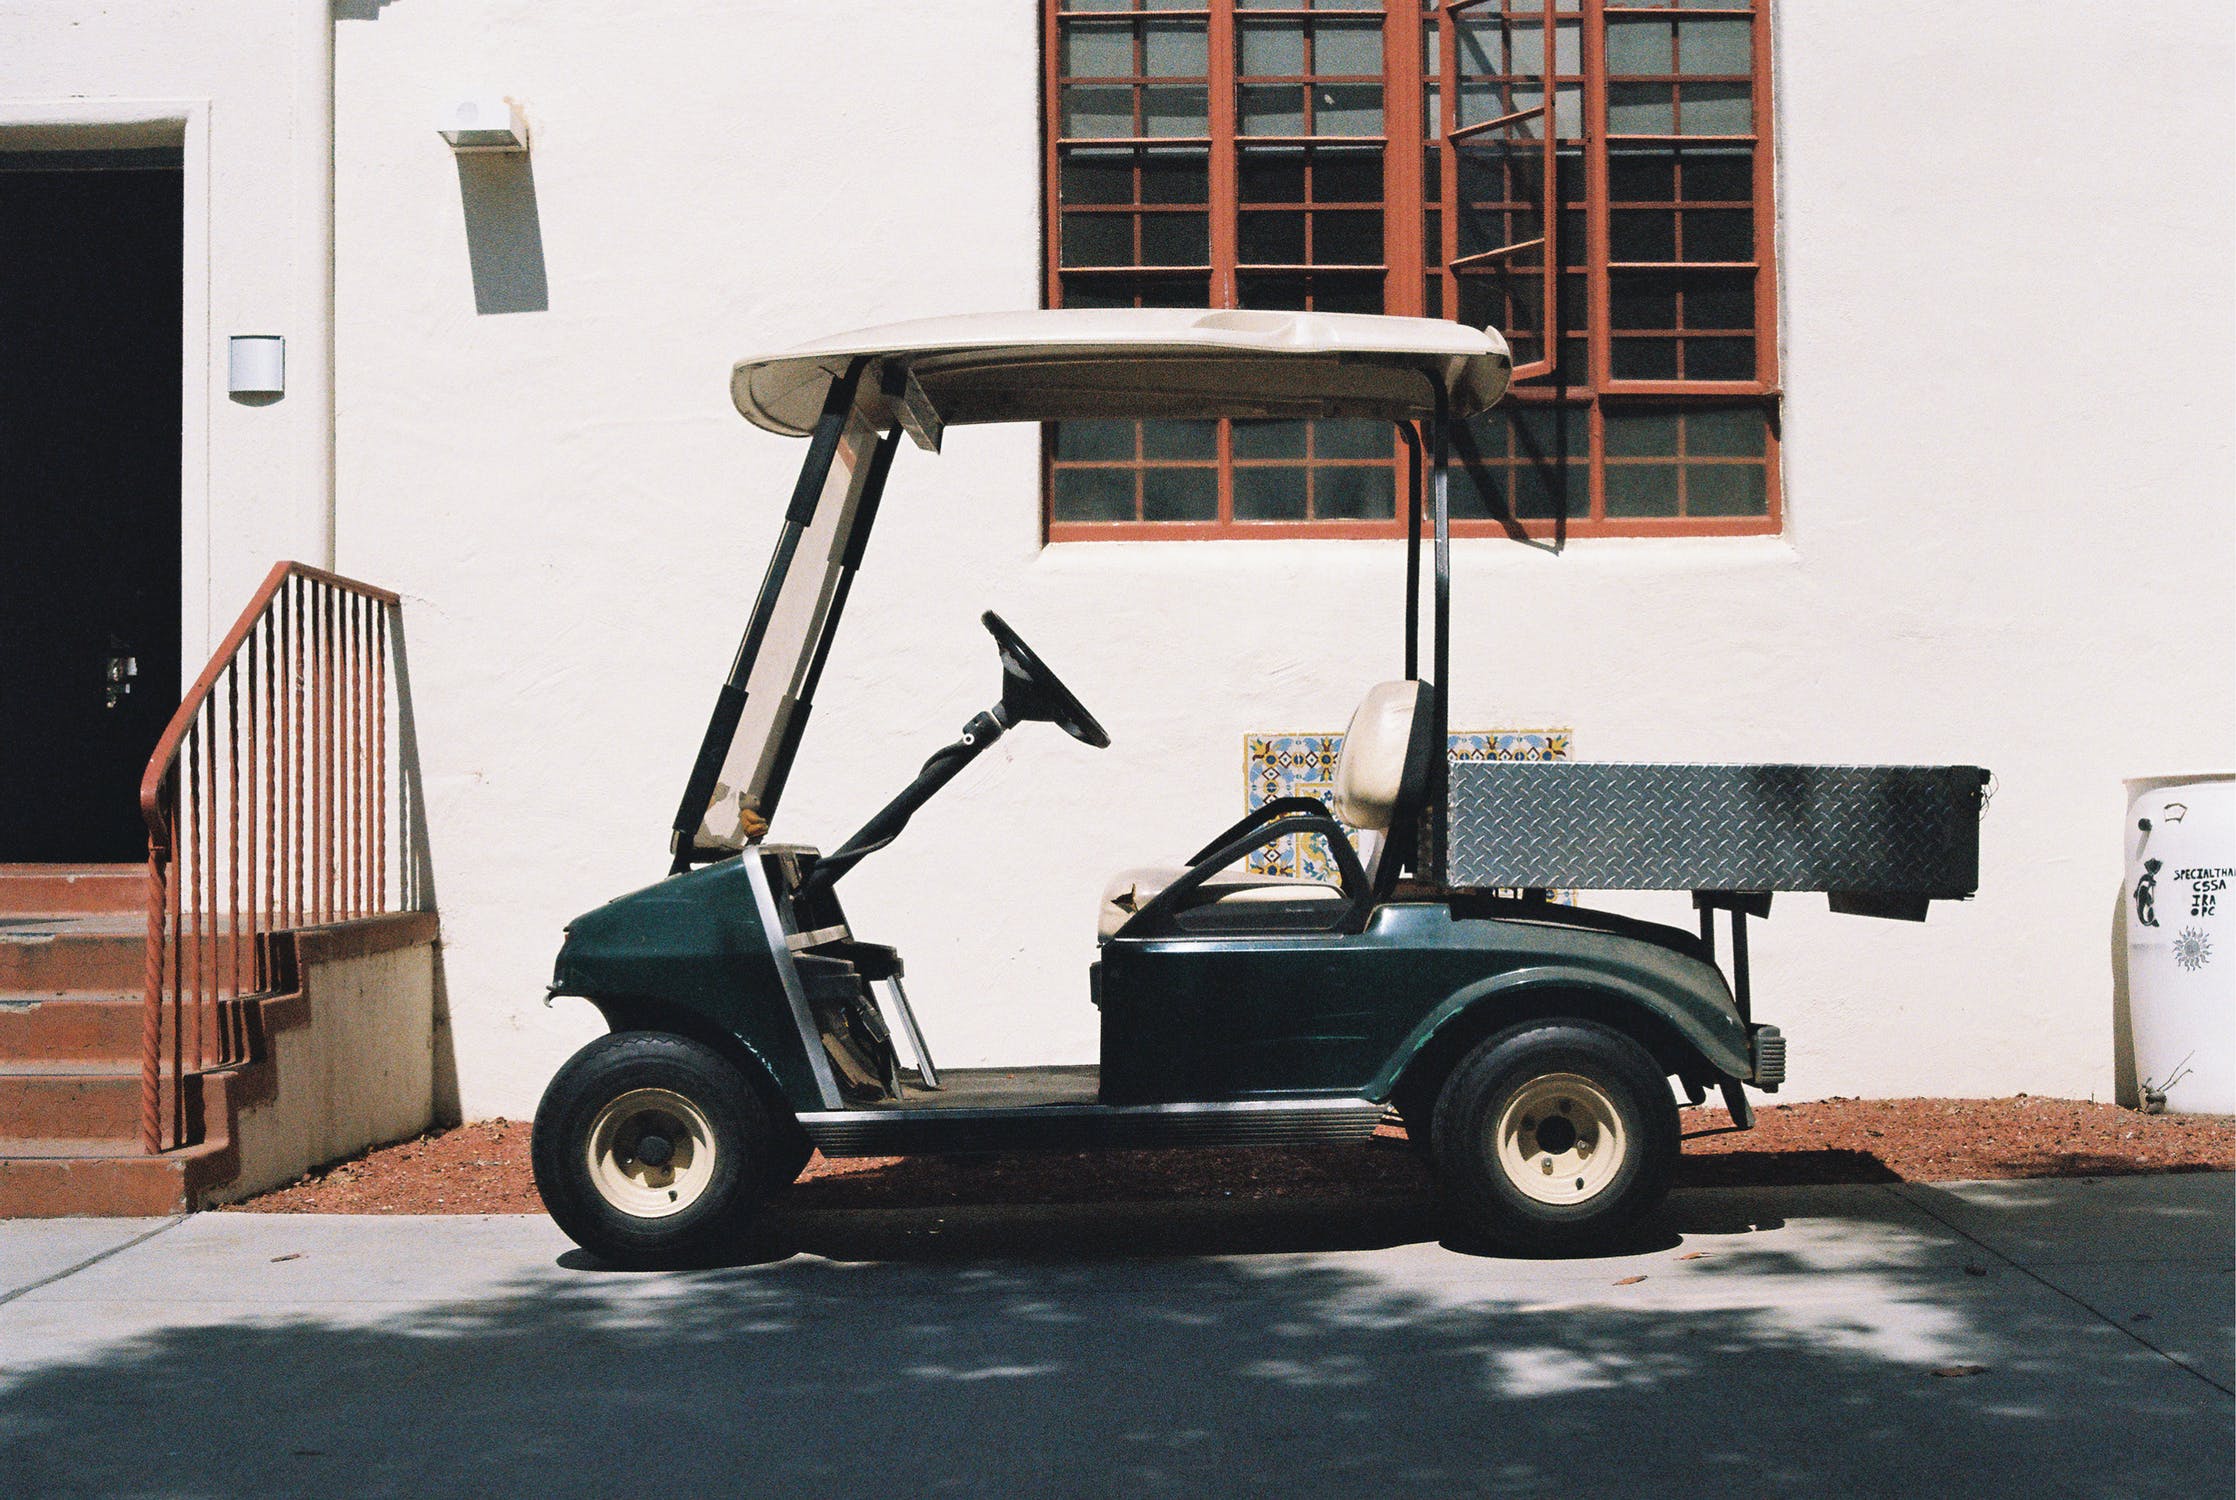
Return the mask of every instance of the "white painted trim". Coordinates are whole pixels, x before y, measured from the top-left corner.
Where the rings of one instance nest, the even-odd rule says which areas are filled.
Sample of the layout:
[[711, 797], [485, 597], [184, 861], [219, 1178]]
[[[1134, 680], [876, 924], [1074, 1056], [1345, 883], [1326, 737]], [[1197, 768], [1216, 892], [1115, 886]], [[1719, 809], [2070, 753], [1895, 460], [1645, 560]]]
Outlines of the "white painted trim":
[[211, 580], [213, 535], [210, 496], [211, 367], [214, 359], [210, 330], [210, 101], [206, 99], [0, 99], [0, 144], [56, 149], [178, 144], [182, 151], [181, 484], [180, 497], [181, 683], [191, 682], [204, 665], [214, 633]]

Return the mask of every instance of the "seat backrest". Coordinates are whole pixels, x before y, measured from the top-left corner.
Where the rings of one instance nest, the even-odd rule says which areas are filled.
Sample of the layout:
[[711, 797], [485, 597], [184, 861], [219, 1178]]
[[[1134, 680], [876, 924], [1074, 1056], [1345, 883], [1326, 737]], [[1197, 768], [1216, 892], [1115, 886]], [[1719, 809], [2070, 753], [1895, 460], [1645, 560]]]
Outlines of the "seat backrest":
[[1429, 776], [1432, 727], [1428, 710], [1428, 684], [1413, 679], [1380, 683], [1369, 690], [1347, 728], [1335, 772], [1331, 805], [1339, 819], [1371, 835], [1371, 848], [1361, 850], [1378, 898], [1392, 889], [1400, 860], [1391, 846], [1411, 837]]

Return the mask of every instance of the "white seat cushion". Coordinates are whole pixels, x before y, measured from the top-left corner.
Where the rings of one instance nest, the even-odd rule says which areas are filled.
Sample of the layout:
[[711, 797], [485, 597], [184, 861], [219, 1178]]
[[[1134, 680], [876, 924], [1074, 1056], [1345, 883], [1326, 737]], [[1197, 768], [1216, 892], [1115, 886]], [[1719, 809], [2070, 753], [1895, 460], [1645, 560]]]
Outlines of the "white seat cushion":
[[[1204, 904], [1239, 904], [1270, 901], [1319, 900], [1338, 901], [1345, 898], [1340, 887], [1297, 878], [1259, 874], [1245, 869], [1228, 869], [1208, 879], [1198, 892]], [[1187, 871], [1184, 867], [1147, 867], [1121, 871], [1106, 887], [1098, 912], [1098, 940], [1113, 936], [1133, 915]]]

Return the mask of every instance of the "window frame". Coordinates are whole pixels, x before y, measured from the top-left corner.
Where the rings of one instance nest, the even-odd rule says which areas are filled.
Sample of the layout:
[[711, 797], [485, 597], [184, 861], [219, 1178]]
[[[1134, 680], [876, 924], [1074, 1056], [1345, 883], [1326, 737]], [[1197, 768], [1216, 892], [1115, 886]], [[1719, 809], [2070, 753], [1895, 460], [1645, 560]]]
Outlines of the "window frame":
[[[1716, 6], [1681, 0], [1540, 0], [1549, 22], [1574, 15], [1580, 26], [1582, 141], [1545, 131], [1548, 162], [1561, 147], [1580, 148], [1583, 160], [1587, 377], [1581, 386], [1556, 386], [1547, 378], [1519, 377], [1501, 407], [1558, 406], [1585, 413], [1587, 504], [1583, 514], [1522, 518], [1507, 516], [1452, 518], [1455, 537], [1722, 537], [1776, 535], [1784, 530], [1772, 41], [1774, 0]], [[1439, 88], [1440, 136], [1406, 133], [1399, 122], [1425, 122], [1430, 78], [1424, 27], [1439, 28], [1439, 78], [1457, 68], [1452, 16], [1502, 9], [1502, 0], [1389, 0], [1378, 10], [1206, 0], [1186, 8], [1067, 9], [1067, 0], [1039, 0], [1042, 47], [1042, 305], [1064, 306], [1061, 256], [1062, 162], [1070, 147], [1206, 149], [1210, 307], [1236, 307], [1238, 281], [1256, 269], [1239, 259], [1239, 165], [1244, 145], [1382, 148], [1383, 308], [1390, 315], [1428, 316], [1430, 279], [1440, 277], [1443, 307], [1458, 308], [1457, 286], [1442, 244], [1430, 256], [1428, 213], [1440, 212], [1441, 237], [1452, 243], [1457, 212], [1456, 150], [1447, 140], [1460, 110], [1456, 88]], [[1625, 143], [1747, 145], [1751, 167], [1755, 379], [1744, 380], [1615, 379], [1610, 311], [1612, 277], [1632, 263], [1611, 263], [1610, 149]], [[1764, 413], [1764, 514], [1745, 516], [1610, 517], [1606, 513], [1606, 409], [1629, 413], [1757, 405]], [[1383, 133], [1377, 136], [1244, 136], [1238, 112], [1238, 19], [1358, 21], [1371, 14], [1383, 22]], [[1068, 19], [1203, 22], [1206, 36], [1207, 136], [1062, 137], [1062, 22]], [[1752, 131], [1745, 135], [1616, 134], [1606, 128], [1610, 81], [1607, 63], [1609, 17], [1749, 20]], [[1042, 424], [1039, 471], [1042, 536], [1046, 543], [1107, 540], [1398, 539], [1406, 536], [1403, 448], [1392, 456], [1399, 502], [1393, 517], [1373, 520], [1233, 520], [1234, 457], [1230, 424], [1221, 423], [1215, 464], [1219, 519], [1202, 521], [1057, 521], [1053, 513], [1056, 461], [1055, 424]], [[1544, 216], [1548, 295], [1538, 366], [1549, 366], [1560, 345], [1560, 211]], [[1204, 276], [1203, 268], [1111, 268], [1112, 277]], [[1724, 263], [1668, 262], [1647, 269], [1715, 269]], [[1543, 40], [1551, 68], [1557, 35], [1548, 23]], [[1548, 197], [1558, 195], [1557, 172], [1544, 176]], [[1550, 127], [1556, 102], [1549, 88], [1543, 106]], [[1430, 162], [1443, 179], [1429, 197]]]

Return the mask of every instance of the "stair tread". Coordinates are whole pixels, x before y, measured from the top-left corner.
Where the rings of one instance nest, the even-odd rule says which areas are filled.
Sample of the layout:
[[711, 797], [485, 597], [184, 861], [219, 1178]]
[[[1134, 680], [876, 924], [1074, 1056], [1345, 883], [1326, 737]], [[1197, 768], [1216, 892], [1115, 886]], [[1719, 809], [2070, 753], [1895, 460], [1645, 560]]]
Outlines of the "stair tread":
[[[25, 1160], [149, 1159], [136, 1140], [127, 1141], [111, 1138], [0, 1138], [0, 1161]], [[176, 1157], [186, 1152], [169, 1152], [162, 1155]], [[187, 1152], [203, 1150], [201, 1146], [186, 1148]]]
[[144, 939], [147, 930], [145, 917], [129, 913], [71, 912], [42, 914], [9, 912], [0, 915], [0, 941], [44, 940], [60, 937], [134, 937]]
[[73, 1006], [84, 1005], [138, 1007], [144, 1004], [144, 996], [141, 992], [110, 989], [80, 991], [58, 990], [24, 991], [0, 991], [0, 1015], [25, 1012], [51, 1005]]
[[0, 1059], [0, 1088], [16, 1080], [70, 1078], [115, 1078], [137, 1080], [142, 1076], [139, 1061], [61, 1058], [36, 1058], [32, 1059]]

